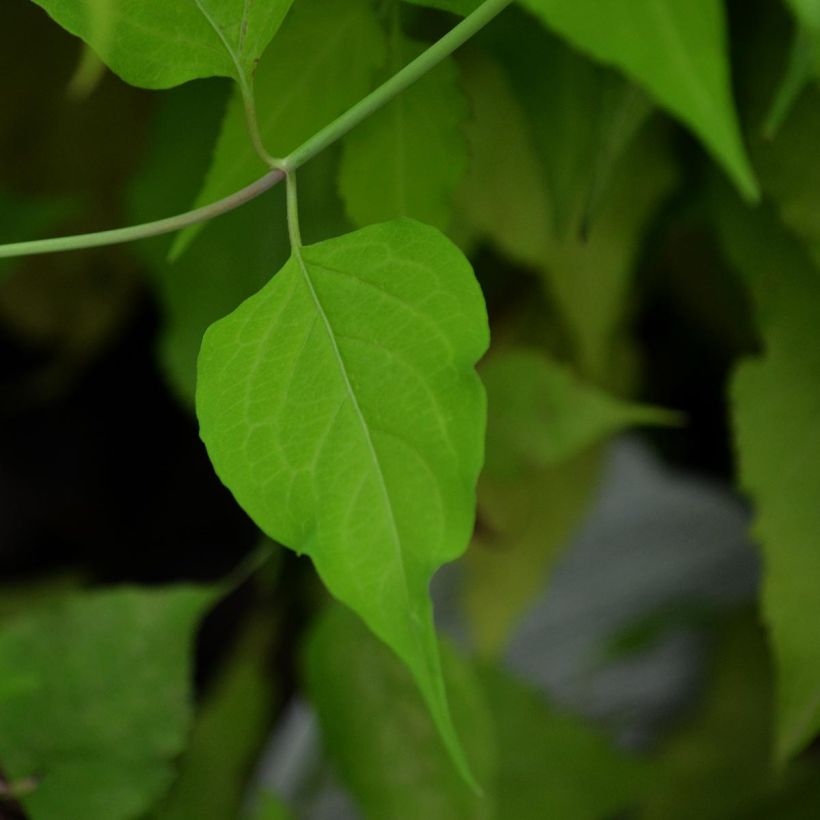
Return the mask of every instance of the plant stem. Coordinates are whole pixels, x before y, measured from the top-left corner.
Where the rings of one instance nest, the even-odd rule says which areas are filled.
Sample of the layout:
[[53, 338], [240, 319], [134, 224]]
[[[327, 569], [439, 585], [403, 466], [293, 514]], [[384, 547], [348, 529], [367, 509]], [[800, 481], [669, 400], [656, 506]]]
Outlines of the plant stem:
[[[459, 48], [510, 4], [513, 0], [486, 0], [477, 9], [418, 57], [366, 97], [297, 148], [282, 161], [269, 156], [263, 145], [257, 122], [252, 88], [248, 82], [241, 80], [240, 85], [251, 137], [255, 149], [272, 170], [258, 180], [239, 191], [212, 204], [169, 218], [125, 228], [72, 236], [0, 245], [0, 259], [106, 246], [138, 240], [173, 232], [211, 219], [237, 208], [268, 190], [324, 149], [342, 137], [362, 121], [383, 107]], [[289, 187], [295, 202], [296, 190], [294, 180]]]
[[0, 259], [51, 253], [112, 245], [153, 237], [177, 231], [227, 213], [245, 204], [271, 188], [283, 179], [285, 175], [281, 169], [274, 169], [258, 180], [237, 192], [209, 205], [172, 217], [130, 227], [79, 235], [0, 245]]
[[277, 160], [271, 156], [264, 145], [259, 127], [254, 92], [252, 83], [243, 78], [239, 84], [244, 107], [247, 127], [251, 141], [255, 151], [265, 165], [272, 169], [279, 167]]
[[298, 195], [295, 171], [291, 171], [287, 176], [286, 182], [287, 190], [287, 216], [289, 236], [292, 250], [297, 255], [302, 247], [301, 231], [300, 229], [298, 207]]
[[281, 166], [287, 170], [299, 168], [321, 151], [339, 139], [361, 122], [383, 107], [399, 94], [435, 67], [471, 38], [510, 4], [513, 0], [487, 0], [439, 40], [387, 81], [327, 126], [318, 132], [281, 161]]

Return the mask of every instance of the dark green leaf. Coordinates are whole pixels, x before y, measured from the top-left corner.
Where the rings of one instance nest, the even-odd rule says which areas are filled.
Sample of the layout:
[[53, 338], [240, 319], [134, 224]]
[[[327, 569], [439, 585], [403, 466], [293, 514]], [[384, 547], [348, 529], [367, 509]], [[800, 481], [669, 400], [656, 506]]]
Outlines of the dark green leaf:
[[757, 186], [741, 141], [732, 99], [724, 9], [721, 0], [524, 0], [524, 4], [548, 26], [599, 61], [618, 67], [649, 91], [657, 102], [694, 130], [746, 196], [756, 197]]
[[319, 622], [307, 646], [307, 683], [311, 699], [319, 714], [325, 746], [343, 781], [362, 808], [365, 817], [380, 820], [477, 820], [492, 817], [493, 736], [490, 718], [472, 670], [450, 650], [443, 646], [442, 661], [455, 722], [473, 767], [488, 793], [483, 798], [476, 795], [455, 772], [411, 676], [388, 649], [373, 638], [350, 614], [336, 606]]
[[32, 820], [127, 820], [141, 816], [171, 783], [173, 759], [183, 750], [190, 721], [190, 687], [192, 640], [199, 618], [214, 600], [214, 591], [192, 586], [159, 590], [128, 589], [71, 595], [52, 605], [26, 614], [4, 625], [0, 633], [0, 679], [16, 681], [16, 686], [0, 702], [0, 765], [11, 783], [30, 779], [37, 787], [22, 801]]

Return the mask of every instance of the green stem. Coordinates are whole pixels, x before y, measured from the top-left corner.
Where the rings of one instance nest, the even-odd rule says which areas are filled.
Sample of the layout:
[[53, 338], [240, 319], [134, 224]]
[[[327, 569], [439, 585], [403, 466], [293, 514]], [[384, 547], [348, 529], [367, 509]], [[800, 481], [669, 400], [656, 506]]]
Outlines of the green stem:
[[300, 228], [298, 208], [298, 195], [295, 171], [291, 171], [287, 176], [286, 182], [287, 190], [287, 216], [289, 236], [292, 250], [295, 254], [298, 254], [302, 246], [301, 232]]
[[239, 82], [242, 99], [245, 111], [246, 123], [250, 138], [255, 151], [265, 165], [272, 169], [279, 167], [279, 163], [267, 150], [264, 145], [259, 127], [253, 87], [251, 83], [243, 79]]
[[280, 164], [287, 170], [297, 169], [327, 147], [339, 139], [361, 122], [386, 105], [399, 94], [435, 67], [476, 34], [510, 4], [513, 0], [486, 0], [479, 7], [438, 41], [378, 88], [288, 155]]
[[[240, 82], [252, 142], [256, 151], [274, 169], [247, 187], [217, 202], [174, 217], [130, 227], [81, 235], [0, 245], [0, 259], [98, 247], [134, 241], [173, 232], [213, 218], [236, 208], [265, 192], [315, 156], [385, 105], [427, 73], [466, 42], [510, 4], [514, 0], [486, 0], [479, 7], [437, 42], [378, 88], [296, 149], [283, 160], [273, 159], [264, 148], [256, 119], [252, 88], [247, 82]], [[295, 201], [295, 179], [289, 187]]]
[[86, 234], [9, 244], [0, 246], [0, 259], [98, 247], [123, 243], [166, 234], [209, 220], [238, 208], [271, 188], [283, 179], [285, 175], [281, 169], [274, 169], [258, 180], [237, 192], [214, 203], [173, 217], [130, 227]]

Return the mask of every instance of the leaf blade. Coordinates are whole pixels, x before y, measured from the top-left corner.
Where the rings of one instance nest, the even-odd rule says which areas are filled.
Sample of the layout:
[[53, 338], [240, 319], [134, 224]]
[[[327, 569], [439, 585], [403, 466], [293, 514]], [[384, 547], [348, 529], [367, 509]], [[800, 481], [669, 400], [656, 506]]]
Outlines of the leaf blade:
[[549, 27], [598, 60], [618, 67], [650, 91], [660, 104], [690, 127], [703, 141], [746, 197], [755, 199], [759, 190], [742, 144], [731, 95], [724, 14], [720, 0], [698, 0], [694, 3], [669, 0], [525, 0], [525, 5]]
[[411, 668], [455, 761], [467, 771], [449, 716], [427, 587], [435, 569], [463, 553], [472, 531], [476, 480], [483, 454], [485, 394], [473, 367], [488, 345], [487, 321], [482, 296], [466, 259], [436, 229], [400, 219], [302, 249], [261, 292], [207, 331], [200, 358], [197, 406], [202, 436], [218, 474], [261, 528], [273, 538], [310, 557], [332, 594], [352, 608]]

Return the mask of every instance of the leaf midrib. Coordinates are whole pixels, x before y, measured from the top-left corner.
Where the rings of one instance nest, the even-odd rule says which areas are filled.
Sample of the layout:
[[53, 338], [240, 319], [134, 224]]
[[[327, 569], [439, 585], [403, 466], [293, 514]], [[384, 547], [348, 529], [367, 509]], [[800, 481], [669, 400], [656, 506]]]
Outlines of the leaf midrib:
[[[352, 384], [331, 323], [318, 295], [300, 247], [294, 246], [293, 256], [298, 265], [312, 299], [315, 308], [321, 319], [324, 326], [349, 399], [360, 425], [378, 480], [379, 487], [382, 494], [384, 507], [388, 517], [395, 552], [401, 572], [403, 589], [408, 613], [412, 612], [407, 572], [402, 549], [401, 540], [383, 470], [371, 435], [370, 428], [365, 417]], [[412, 629], [418, 650], [422, 650], [416, 629]]]

